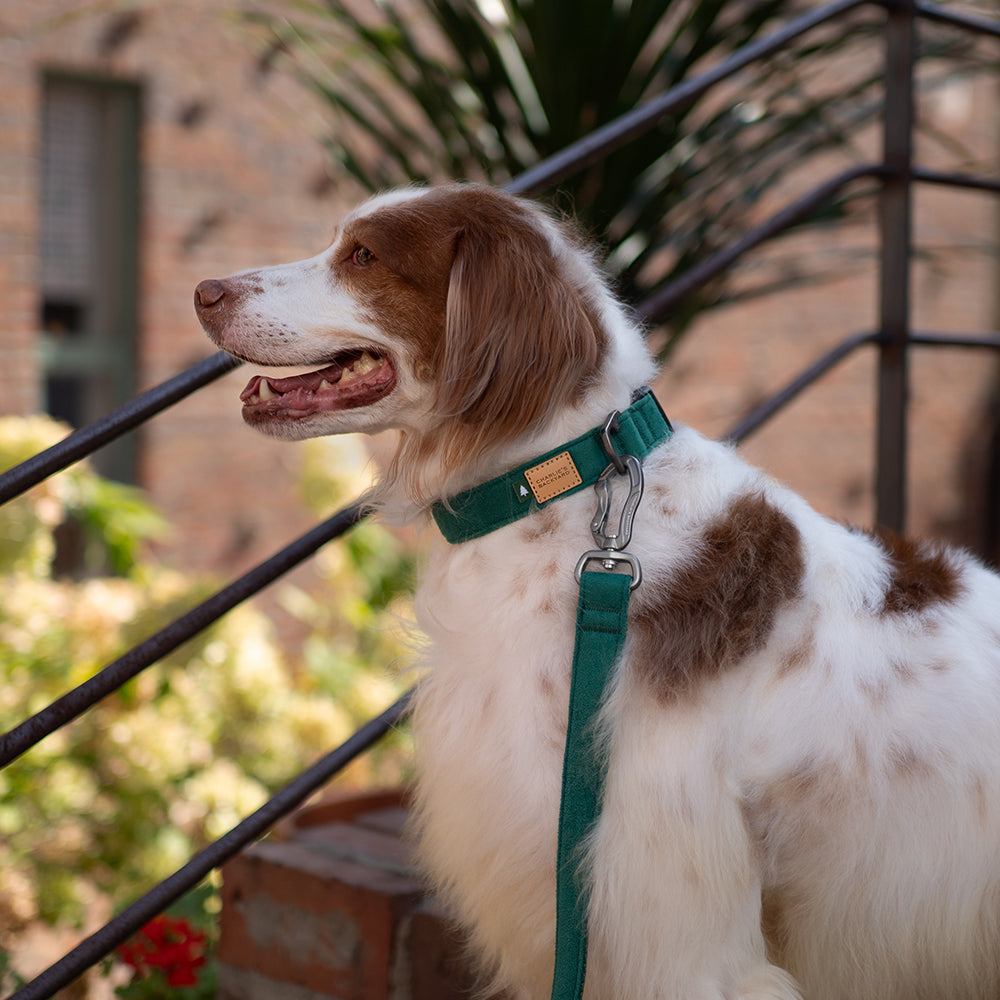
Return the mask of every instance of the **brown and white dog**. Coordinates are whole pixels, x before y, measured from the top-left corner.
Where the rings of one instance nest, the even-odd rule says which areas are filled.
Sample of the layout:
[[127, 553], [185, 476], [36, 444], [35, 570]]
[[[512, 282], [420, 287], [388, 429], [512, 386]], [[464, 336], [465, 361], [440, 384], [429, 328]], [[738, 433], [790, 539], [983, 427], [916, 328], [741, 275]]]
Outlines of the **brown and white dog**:
[[[1000, 580], [964, 553], [841, 528], [745, 463], [730, 449], [681, 427], [644, 461], [646, 488], [630, 548], [641, 561], [645, 580], [633, 595], [627, 641], [600, 718], [609, 762], [603, 810], [586, 857], [591, 890], [587, 1000], [708, 1000], [806, 997], [811, 1000], [951, 1000], [1000, 997]], [[201, 282], [194, 297], [202, 325], [219, 347], [252, 363], [312, 369], [292, 378], [254, 375], [242, 396], [245, 420], [264, 433], [284, 438], [397, 428], [400, 443], [378, 499], [394, 515], [424, 516], [431, 505], [597, 427], [654, 373], [641, 332], [608, 291], [590, 254], [539, 206], [483, 187], [458, 185], [377, 196], [342, 221], [331, 247], [311, 260]], [[528, 517], [471, 542], [433, 547], [422, 575], [416, 613], [429, 642], [415, 713], [421, 858], [498, 984], [530, 1000], [549, 997], [553, 958], [557, 814], [577, 597], [573, 566], [591, 541], [592, 493], [588, 489], [548, 503]]]

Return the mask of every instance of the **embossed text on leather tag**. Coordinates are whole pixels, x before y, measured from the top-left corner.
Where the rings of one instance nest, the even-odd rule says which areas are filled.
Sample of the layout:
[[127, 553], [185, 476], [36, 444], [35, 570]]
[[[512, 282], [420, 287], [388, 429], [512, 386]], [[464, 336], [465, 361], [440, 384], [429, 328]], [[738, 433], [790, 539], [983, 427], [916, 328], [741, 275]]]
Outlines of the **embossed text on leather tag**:
[[567, 450], [536, 466], [525, 471], [524, 476], [528, 483], [537, 502], [543, 503], [581, 484], [582, 480], [570, 454]]

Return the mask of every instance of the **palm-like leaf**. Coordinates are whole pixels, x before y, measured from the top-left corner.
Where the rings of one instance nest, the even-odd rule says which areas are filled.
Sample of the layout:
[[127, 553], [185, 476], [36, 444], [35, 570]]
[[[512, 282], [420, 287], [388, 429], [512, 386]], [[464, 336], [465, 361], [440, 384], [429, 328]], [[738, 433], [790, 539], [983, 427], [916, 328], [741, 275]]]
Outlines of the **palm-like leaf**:
[[[332, 158], [368, 191], [410, 182], [462, 178], [502, 182], [721, 59], [808, 7], [802, 0], [502, 0], [422, 0], [414, 0], [404, 8], [388, 0], [327, 0], [326, 5], [299, 3], [290, 17], [266, 21], [273, 52], [288, 55], [293, 69], [319, 90], [335, 113], [328, 145]], [[881, 69], [877, 49], [858, 57], [880, 12], [867, 11], [811, 33], [779, 57], [757, 67], [752, 84], [740, 79], [715, 97], [693, 104], [642, 137], [562, 183], [552, 198], [604, 240], [623, 295], [635, 299], [680, 274], [743, 231], [769, 190], [823, 151], [849, 150], [851, 134], [876, 111]], [[726, 298], [723, 282], [693, 294], [670, 319], [674, 334], [703, 306]], [[843, 214], [850, 206], [846, 198], [827, 208], [827, 216]]]

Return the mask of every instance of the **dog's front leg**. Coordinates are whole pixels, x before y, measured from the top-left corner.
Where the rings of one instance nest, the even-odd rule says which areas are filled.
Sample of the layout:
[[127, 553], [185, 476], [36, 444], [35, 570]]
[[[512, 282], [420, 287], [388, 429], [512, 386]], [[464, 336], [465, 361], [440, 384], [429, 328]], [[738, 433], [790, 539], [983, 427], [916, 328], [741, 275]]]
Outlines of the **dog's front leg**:
[[711, 735], [678, 724], [665, 740], [656, 738], [655, 726], [619, 729], [613, 737], [603, 811], [590, 845], [591, 902], [587, 1000], [801, 1000], [801, 992], [791, 976], [768, 961], [761, 921], [761, 859], [748, 831], [738, 797], [710, 747]]

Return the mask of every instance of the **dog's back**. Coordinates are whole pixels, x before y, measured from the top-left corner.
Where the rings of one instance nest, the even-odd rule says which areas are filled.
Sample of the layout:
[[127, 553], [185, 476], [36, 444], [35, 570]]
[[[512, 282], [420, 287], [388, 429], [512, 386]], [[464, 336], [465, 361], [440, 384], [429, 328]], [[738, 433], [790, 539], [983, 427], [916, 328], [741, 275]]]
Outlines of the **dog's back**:
[[[632, 545], [646, 576], [635, 595], [625, 655], [603, 717], [610, 762], [602, 817], [591, 847], [592, 931], [588, 997], [797, 997], [789, 972], [809, 1000], [1000, 996], [1000, 755], [1000, 580], [963, 554], [866, 536], [831, 523], [739, 461], [731, 451], [682, 428], [646, 464], [646, 495], [637, 515]], [[552, 857], [575, 605], [573, 576], [557, 571], [585, 541], [590, 497], [584, 494], [480, 540], [434, 553], [419, 602], [433, 645], [416, 719], [423, 764], [421, 790], [424, 856], [504, 980], [530, 985], [530, 997], [548, 995], [554, 913]]]

